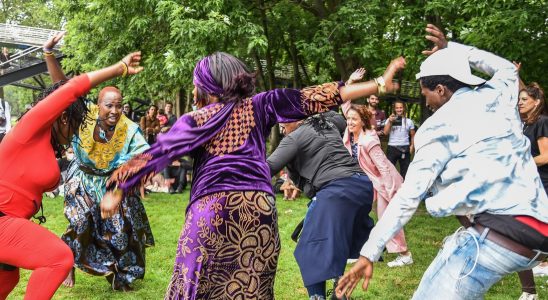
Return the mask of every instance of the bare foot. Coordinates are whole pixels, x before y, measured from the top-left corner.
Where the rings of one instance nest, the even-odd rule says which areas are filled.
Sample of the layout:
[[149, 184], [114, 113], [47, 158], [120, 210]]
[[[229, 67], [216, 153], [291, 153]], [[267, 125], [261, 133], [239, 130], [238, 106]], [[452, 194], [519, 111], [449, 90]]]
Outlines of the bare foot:
[[75, 282], [75, 270], [76, 269], [72, 268], [67, 277], [63, 282], [62, 284], [66, 287], [72, 288], [74, 286]]

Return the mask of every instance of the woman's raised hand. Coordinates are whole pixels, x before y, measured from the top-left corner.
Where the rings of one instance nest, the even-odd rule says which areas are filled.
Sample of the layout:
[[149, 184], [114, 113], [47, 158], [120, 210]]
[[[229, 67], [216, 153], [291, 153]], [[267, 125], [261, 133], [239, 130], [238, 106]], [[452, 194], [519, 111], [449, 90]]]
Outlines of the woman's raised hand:
[[358, 81], [362, 80], [366, 72], [367, 71], [363, 68], [358, 68], [351, 74], [347, 82], [347, 84], [351, 84]]
[[141, 53], [142, 52], [139, 51], [128, 54], [120, 61], [127, 66], [127, 73], [122, 75], [132, 75], [136, 74], [140, 72], [144, 69], [140, 64], [141, 57]]
[[54, 35], [49, 38], [43, 45], [43, 49], [51, 51], [63, 37], [65, 34], [64, 30]]

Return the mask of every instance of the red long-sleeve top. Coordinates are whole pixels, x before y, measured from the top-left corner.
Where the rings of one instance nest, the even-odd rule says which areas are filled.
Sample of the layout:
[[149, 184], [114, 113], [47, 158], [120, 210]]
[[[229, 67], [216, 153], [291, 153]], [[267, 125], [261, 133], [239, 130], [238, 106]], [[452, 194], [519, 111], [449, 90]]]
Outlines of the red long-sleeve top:
[[72, 79], [52, 93], [27, 112], [14, 128], [8, 133], [0, 145], [0, 211], [7, 215], [24, 218], [29, 218], [37, 212], [41, 205], [43, 193], [56, 187], [60, 178], [60, 172], [53, 149], [51, 145], [52, 125], [65, 109], [71, 105], [78, 97], [87, 93], [91, 87], [89, 77], [84, 74]]

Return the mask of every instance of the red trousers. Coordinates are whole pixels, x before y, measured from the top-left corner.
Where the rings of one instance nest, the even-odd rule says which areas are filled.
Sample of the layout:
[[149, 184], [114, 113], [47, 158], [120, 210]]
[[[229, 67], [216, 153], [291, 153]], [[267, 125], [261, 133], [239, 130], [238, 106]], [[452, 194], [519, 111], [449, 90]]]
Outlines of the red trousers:
[[73, 266], [73, 255], [69, 247], [58, 237], [43, 227], [26, 219], [7, 216], [1, 216], [0, 221], [0, 263], [16, 266], [17, 270], [11, 271], [0, 270], [0, 300], [4, 300], [17, 284], [19, 280], [19, 268], [33, 270], [27, 285], [25, 299], [51, 299], [57, 289], [66, 277]]

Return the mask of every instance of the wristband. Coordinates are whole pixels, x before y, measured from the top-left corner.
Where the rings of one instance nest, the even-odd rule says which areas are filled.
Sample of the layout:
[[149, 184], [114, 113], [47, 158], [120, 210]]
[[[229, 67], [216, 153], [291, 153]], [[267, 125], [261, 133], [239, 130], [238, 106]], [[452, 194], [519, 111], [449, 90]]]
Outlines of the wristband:
[[54, 56], [54, 53], [50, 51], [44, 51], [44, 56]]

